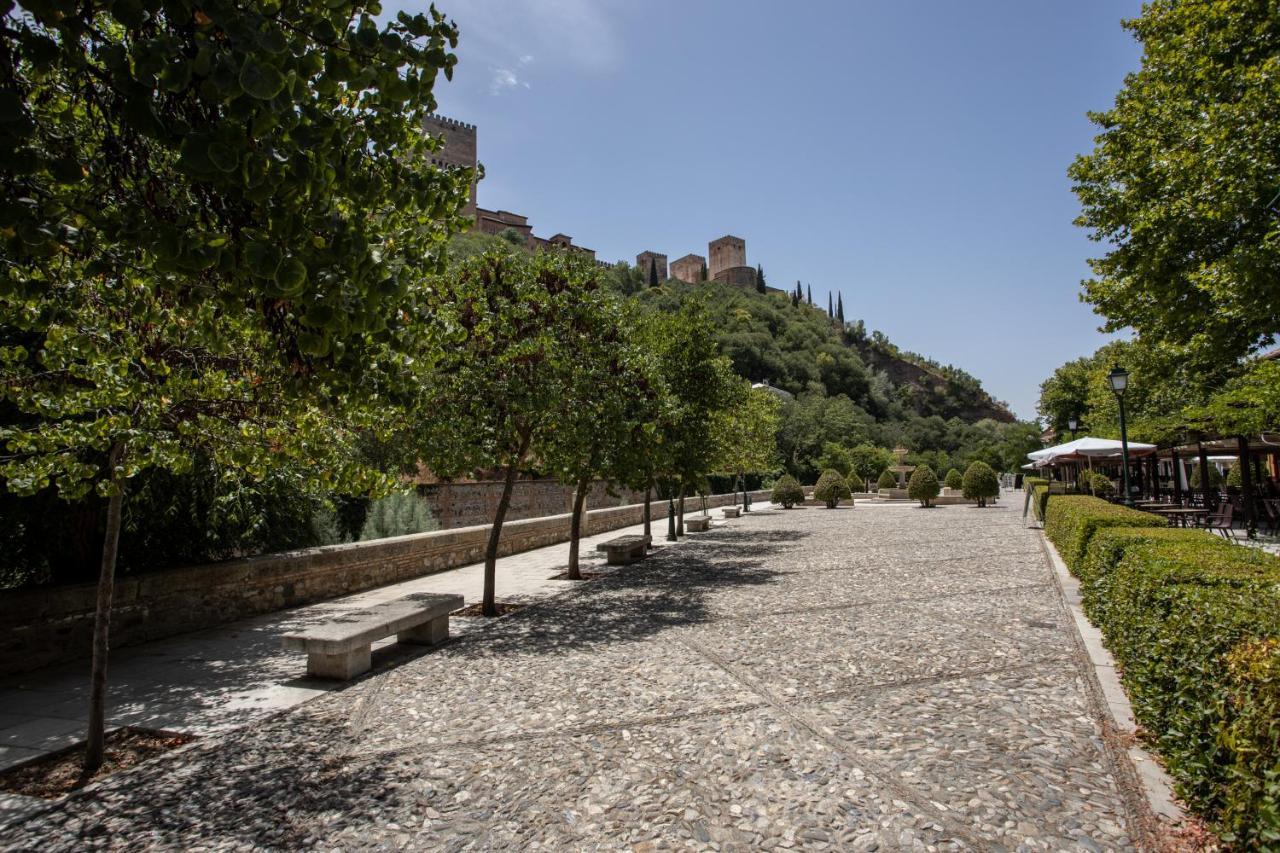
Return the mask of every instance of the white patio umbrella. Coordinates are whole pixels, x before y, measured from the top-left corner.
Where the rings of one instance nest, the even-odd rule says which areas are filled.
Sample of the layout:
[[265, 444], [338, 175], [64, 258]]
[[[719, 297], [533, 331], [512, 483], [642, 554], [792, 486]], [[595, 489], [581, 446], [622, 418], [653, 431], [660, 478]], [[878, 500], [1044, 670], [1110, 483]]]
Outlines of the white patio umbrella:
[[[1077, 456], [1093, 459], [1119, 456], [1122, 452], [1122, 444], [1119, 440], [1103, 439], [1092, 437], [1082, 437], [1073, 441], [1029, 453], [1028, 458], [1038, 461], [1045, 461], [1061, 457]], [[1156, 450], [1155, 445], [1137, 442], [1128, 442], [1129, 452], [1134, 455], [1145, 455]]]

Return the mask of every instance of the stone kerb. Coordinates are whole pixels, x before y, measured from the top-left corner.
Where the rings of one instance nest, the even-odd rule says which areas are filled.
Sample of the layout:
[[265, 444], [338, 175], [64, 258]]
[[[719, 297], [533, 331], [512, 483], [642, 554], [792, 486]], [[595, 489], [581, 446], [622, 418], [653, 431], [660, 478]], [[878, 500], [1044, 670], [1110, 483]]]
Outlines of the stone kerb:
[[[486, 524], [358, 543], [329, 546], [117, 578], [112, 624], [112, 645], [130, 645], [209, 627], [255, 615], [326, 600], [482, 561], [490, 527]], [[0, 676], [88, 657], [96, 595], [94, 583], [0, 594]], [[569, 540], [571, 517], [568, 513], [504, 523], [498, 554], [505, 556]], [[587, 511], [582, 534], [588, 536], [642, 522], [642, 503]], [[709, 496], [710, 508], [734, 504], [738, 494]], [[651, 517], [665, 520], [667, 504], [654, 500]], [[753, 500], [768, 501], [769, 491], [752, 492]]]

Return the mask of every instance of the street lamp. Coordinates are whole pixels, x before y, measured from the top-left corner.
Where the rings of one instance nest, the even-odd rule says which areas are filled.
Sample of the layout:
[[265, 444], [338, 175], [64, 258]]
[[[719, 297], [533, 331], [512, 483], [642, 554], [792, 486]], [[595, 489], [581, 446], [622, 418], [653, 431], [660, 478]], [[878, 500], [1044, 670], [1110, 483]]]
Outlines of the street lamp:
[[[1068, 419], [1068, 425], [1072, 438], [1074, 443], [1079, 423], [1077, 417], [1073, 416]], [[1073, 476], [1074, 488], [1078, 490], [1079, 486], [1079, 464], [1075, 463], [1072, 470]]]
[[667, 484], [668, 496], [668, 531], [665, 539], [670, 542], [674, 542], [678, 541], [676, 530], [676, 511], [673, 494], [673, 490], [670, 483]]
[[1068, 426], [1071, 433], [1073, 442], [1075, 439], [1079, 424], [1077, 417], [1071, 417], [1068, 422]]
[[1127, 389], [1129, 373], [1117, 364], [1110, 372], [1107, 377], [1111, 389], [1115, 394], [1118, 401], [1122, 448], [1122, 482], [1124, 493], [1123, 503], [1127, 506], [1133, 507], [1133, 498], [1130, 490], [1129, 471], [1129, 455], [1127, 441], [1127, 433], [1124, 404], [1124, 395]]

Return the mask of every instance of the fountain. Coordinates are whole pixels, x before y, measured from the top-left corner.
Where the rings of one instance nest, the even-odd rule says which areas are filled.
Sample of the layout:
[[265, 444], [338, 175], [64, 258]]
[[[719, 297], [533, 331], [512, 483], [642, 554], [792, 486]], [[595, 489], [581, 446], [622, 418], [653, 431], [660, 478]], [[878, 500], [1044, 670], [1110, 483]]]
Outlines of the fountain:
[[898, 482], [896, 488], [888, 489], [879, 489], [877, 497], [880, 500], [908, 500], [907, 481], [911, 473], [915, 470], [915, 466], [905, 464], [905, 459], [909, 452], [905, 447], [899, 445], [891, 451], [896, 459], [896, 464], [888, 467], [888, 471], [896, 475]]

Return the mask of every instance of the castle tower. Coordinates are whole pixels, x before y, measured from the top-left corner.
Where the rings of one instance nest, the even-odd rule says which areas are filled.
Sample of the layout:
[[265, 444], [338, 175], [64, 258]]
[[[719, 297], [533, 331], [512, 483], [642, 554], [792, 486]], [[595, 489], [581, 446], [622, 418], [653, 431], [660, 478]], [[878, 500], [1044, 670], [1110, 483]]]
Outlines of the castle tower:
[[659, 282], [669, 279], [667, 255], [650, 251], [644, 251], [636, 256], [636, 267], [647, 282], [651, 263], [656, 270], [657, 277]]
[[672, 277], [688, 283], [695, 284], [701, 280], [702, 271], [706, 263], [706, 259], [702, 256], [694, 254], [689, 254], [671, 263], [670, 268], [670, 273]]
[[737, 267], [746, 267], [745, 241], [730, 234], [713, 241], [709, 245], [709, 278], [719, 280], [720, 272]]
[[[425, 117], [423, 121], [424, 132], [444, 138], [444, 145], [430, 156], [432, 164], [444, 168], [464, 168], [477, 169], [477, 135], [476, 126], [438, 115], [433, 114]], [[476, 216], [476, 185], [474, 181], [471, 186], [468, 202], [462, 213], [466, 216]]]

